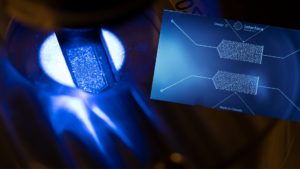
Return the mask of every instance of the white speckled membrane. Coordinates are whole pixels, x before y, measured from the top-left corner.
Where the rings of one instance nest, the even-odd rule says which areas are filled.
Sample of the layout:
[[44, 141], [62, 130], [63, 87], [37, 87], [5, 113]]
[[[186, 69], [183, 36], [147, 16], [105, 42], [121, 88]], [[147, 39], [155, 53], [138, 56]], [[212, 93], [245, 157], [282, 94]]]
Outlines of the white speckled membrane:
[[75, 48], [67, 49], [66, 50], [66, 54], [68, 58], [70, 66], [71, 71], [74, 79], [78, 87], [83, 89], [85, 91], [93, 93], [96, 93], [100, 91], [108, 86], [103, 69], [101, 65], [97, 60], [97, 56], [94, 50], [91, 46], [84, 46]]
[[228, 72], [222, 71], [218, 71], [214, 76], [212, 80], [216, 89], [229, 91], [234, 92], [242, 93], [247, 94], [256, 95], [257, 93], [258, 84], [259, 80], [259, 77], [250, 75], [241, 74]]
[[247, 43], [231, 41], [229, 40], [222, 40], [222, 42], [218, 45], [217, 49], [219, 53], [220, 57], [220, 58], [247, 62], [259, 64], [261, 64], [262, 60], [264, 46]]

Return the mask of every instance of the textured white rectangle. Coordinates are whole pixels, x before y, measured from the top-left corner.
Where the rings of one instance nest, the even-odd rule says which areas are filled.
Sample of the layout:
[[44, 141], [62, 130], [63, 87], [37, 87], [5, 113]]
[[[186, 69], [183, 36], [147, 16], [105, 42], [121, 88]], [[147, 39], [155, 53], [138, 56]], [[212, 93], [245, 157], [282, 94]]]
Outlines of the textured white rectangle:
[[216, 89], [229, 91], [247, 94], [256, 95], [257, 93], [258, 84], [259, 80], [259, 77], [250, 75], [240, 74], [222, 71], [218, 71], [214, 76], [212, 80]]
[[66, 49], [66, 56], [65, 56], [69, 64], [69, 68], [71, 72], [73, 79], [77, 85], [79, 87], [83, 89], [88, 92], [95, 93], [97, 93], [107, 86], [107, 84], [101, 64], [99, 64], [97, 60], [97, 56], [93, 48], [88, 46], [88, 47], [83, 46], [83, 47], [72, 48], [70, 49]]
[[222, 42], [218, 45], [217, 49], [219, 53], [220, 57], [220, 58], [233, 60], [240, 61], [248, 62], [252, 63], [261, 64], [262, 60], [264, 46], [247, 43], [233, 41], [227, 40], [222, 40]]

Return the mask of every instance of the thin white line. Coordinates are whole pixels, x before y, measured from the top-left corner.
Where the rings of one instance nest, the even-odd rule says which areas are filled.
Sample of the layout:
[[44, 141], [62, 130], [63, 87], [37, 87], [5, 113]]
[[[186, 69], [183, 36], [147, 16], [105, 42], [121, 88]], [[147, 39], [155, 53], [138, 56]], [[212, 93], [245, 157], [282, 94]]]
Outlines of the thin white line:
[[232, 97], [235, 93], [233, 93], [231, 94], [218, 103], [211, 108], [215, 108], [227, 100]]
[[166, 90], [179, 84], [191, 78], [199, 78], [208, 80], [212, 80], [212, 78], [201, 76], [195, 75], [192, 75], [188, 76], [170, 85], [162, 89], [160, 89], [160, 92], [164, 92]]
[[279, 89], [278, 90], [286, 99], [290, 101], [293, 106], [299, 111], [300, 111], [300, 109], [288, 96], [283, 92]]
[[281, 57], [270, 55], [264, 55], [262, 56], [269, 57], [279, 59], [284, 59], [288, 58], [288, 57], [293, 55], [299, 52], [300, 52], [300, 49], [297, 50], [283, 57]]
[[235, 95], [239, 96], [238, 97], [248, 109], [252, 114], [253, 115], [255, 115], [254, 111], [253, 111], [243, 98], [237, 93], [235, 91]]
[[192, 39], [178, 24], [173, 20], [175, 19], [172, 19], [171, 22], [172, 23], [187, 37], [195, 46], [201, 47], [212, 48], [216, 49], [217, 47], [205, 45], [199, 44]]
[[279, 59], [283, 59], [283, 57], [274, 56], [272, 55], [262, 55], [265, 57], [269, 57]]
[[294, 107], [299, 111], [300, 111], [300, 108], [284, 93], [284, 91], [283, 93], [281, 89], [277, 88], [270, 87], [266, 86], [258, 86], [258, 87], [272, 90], [275, 90], [281, 93]]
[[299, 48], [298, 50], [297, 50], [286, 56], [283, 58], [286, 58], [294, 54], [299, 52], [300, 50]]
[[196, 75], [192, 75], [193, 77], [205, 79], [210, 80], [212, 80], [212, 78], [203, 76]]
[[232, 30], [236, 35], [239, 39], [240, 41], [244, 42], [238, 33], [234, 30], [232, 26], [227, 19], [224, 19], [227, 24], [229, 25]]
[[262, 88], [274, 90], [278, 90], [280, 88], [275, 88], [261, 85], [257, 86], [260, 88]]
[[242, 42], [246, 42], [255, 37], [269, 27], [270, 26], [265, 26], [262, 31], [259, 31], [245, 40]]

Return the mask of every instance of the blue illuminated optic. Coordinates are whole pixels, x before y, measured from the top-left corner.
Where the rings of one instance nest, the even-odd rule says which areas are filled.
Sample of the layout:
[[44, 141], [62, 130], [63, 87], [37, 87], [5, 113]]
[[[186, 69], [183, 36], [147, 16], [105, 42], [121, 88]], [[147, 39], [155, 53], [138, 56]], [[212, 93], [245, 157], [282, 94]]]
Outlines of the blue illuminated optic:
[[[39, 53], [39, 61], [42, 68], [45, 73], [54, 80], [61, 84], [71, 87], [75, 87], [75, 84], [72, 78], [68, 68], [66, 62], [55, 33], [51, 33], [45, 40], [41, 46]], [[122, 67], [125, 59], [125, 49], [118, 37], [108, 30], [102, 29], [102, 34], [108, 51], [114, 66], [118, 72]]]

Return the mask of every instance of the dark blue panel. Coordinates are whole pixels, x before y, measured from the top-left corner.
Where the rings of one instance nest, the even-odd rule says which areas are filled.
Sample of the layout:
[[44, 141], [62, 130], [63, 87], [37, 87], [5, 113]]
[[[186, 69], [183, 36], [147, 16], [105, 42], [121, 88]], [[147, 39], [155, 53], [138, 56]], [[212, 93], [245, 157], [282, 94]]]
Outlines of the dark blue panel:
[[156, 63], [153, 83], [151, 97], [153, 99], [193, 105], [202, 105], [207, 107], [234, 111], [253, 114], [300, 121], [299, 78], [300, 32], [299, 30], [288, 29], [259, 24], [221, 18], [215, 18], [170, 11], [165, 11], [162, 24]]

